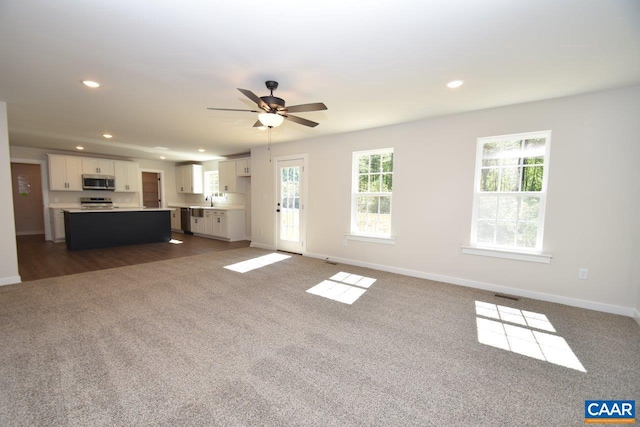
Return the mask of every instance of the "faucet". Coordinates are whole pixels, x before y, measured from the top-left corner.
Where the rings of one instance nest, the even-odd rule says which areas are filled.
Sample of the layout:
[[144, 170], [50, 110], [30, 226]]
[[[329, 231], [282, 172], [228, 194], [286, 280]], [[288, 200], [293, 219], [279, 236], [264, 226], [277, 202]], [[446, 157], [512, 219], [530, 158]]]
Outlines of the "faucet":
[[210, 207], [213, 207], [214, 205], [214, 199], [213, 195], [210, 195], [205, 197], [205, 201], [210, 200]]

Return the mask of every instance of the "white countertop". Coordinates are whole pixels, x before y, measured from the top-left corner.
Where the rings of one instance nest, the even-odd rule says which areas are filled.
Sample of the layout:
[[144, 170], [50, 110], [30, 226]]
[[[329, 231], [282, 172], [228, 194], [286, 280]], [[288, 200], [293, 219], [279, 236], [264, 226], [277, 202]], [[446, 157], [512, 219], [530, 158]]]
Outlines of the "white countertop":
[[220, 205], [211, 207], [209, 204], [205, 206], [188, 204], [170, 203], [168, 208], [193, 208], [211, 210], [244, 210], [246, 206], [242, 205]]
[[93, 213], [116, 212], [126, 212], [139, 211], [143, 212], [150, 211], [171, 211], [174, 209], [168, 208], [160, 208], [128, 207], [122, 207], [124, 208], [102, 209], [81, 209], [77, 208], [65, 209], [64, 210], [70, 213]]

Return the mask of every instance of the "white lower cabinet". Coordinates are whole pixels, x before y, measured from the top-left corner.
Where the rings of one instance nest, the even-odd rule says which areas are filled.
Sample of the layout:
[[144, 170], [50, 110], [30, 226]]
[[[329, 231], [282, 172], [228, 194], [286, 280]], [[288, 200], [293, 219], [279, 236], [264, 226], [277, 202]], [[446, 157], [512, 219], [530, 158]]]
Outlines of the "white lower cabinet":
[[207, 212], [210, 216], [210, 230], [209, 234], [215, 237], [221, 237], [219, 238], [229, 239], [229, 233], [227, 225], [227, 211], [209, 211]]
[[214, 217], [213, 230], [213, 235], [219, 237], [229, 239], [229, 231], [227, 222], [227, 218], [224, 212], [223, 213]]
[[58, 209], [50, 208], [50, 217], [53, 227], [52, 226], [53, 236], [53, 241], [65, 241], [65, 234], [64, 213], [64, 209]]
[[209, 210], [206, 210], [204, 214], [205, 220], [205, 230], [204, 234], [213, 236], [214, 234], [214, 218], [213, 211]]
[[[205, 209], [204, 216], [204, 224], [202, 228], [195, 229], [192, 217], [192, 232], [215, 238], [222, 240], [233, 241], [246, 240], [245, 225], [245, 211], [241, 209], [225, 210]], [[202, 220], [202, 218], [197, 219]]]
[[178, 207], [177, 209], [173, 209], [171, 213], [171, 228], [174, 230], [180, 230], [182, 229], [181, 220], [181, 211]]
[[205, 232], [205, 218], [203, 217], [192, 217], [191, 220], [191, 232], [195, 234], [204, 234]]

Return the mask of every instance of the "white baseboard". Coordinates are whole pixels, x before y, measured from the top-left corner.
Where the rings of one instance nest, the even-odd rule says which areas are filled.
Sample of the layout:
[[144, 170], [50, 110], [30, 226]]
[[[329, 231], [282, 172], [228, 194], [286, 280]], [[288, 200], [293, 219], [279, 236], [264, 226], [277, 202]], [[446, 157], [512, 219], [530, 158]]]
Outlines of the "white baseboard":
[[252, 242], [251, 241], [250, 247], [253, 247], [263, 249], [276, 251], [276, 247], [272, 245], [268, 245]]
[[21, 277], [19, 276], [14, 276], [10, 277], [6, 277], [0, 278], [0, 286], [16, 284], [21, 283]]
[[640, 313], [639, 309], [635, 309], [633, 315], [634, 318], [636, 322], [640, 325]]
[[[478, 289], [556, 303], [582, 308], [631, 317], [635, 317], [633, 312], [638, 313], [634, 308], [618, 306], [573, 298], [515, 288], [494, 284], [418, 271], [365, 262], [342, 258], [332, 257], [325, 255], [306, 252], [305, 256], [351, 265], [363, 267], [419, 278]], [[640, 319], [636, 316], [636, 320], [640, 325]]]

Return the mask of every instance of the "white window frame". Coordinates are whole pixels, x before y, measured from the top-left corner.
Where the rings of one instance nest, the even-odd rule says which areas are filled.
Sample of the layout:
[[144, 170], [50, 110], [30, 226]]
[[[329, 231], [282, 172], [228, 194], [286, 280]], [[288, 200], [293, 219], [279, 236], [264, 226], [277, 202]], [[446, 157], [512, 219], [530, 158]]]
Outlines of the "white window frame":
[[[543, 242], [550, 157], [551, 130], [533, 132], [486, 137], [478, 138], [476, 150], [476, 167], [475, 171], [473, 205], [470, 243], [470, 247], [463, 247], [463, 253], [475, 255], [514, 259], [526, 261], [549, 263], [551, 255], [543, 253]], [[539, 197], [539, 211], [537, 225], [536, 248], [529, 248], [482, 243], [477, 242], [479, 198], [481, 194], [487, 194], [480, 191], [483, 154], [483, 145], [488, 142], [504, 140], [521, 140], [535, 138], [545, 138], [545, 146], [543, 168], [542, 188], [540, 192], [526, 192], [520, 191], [508, 192], [496, 191], [498, 197], [505, 195], [523, 197], [532, 196]]]
[[[226, 198], [226, 194], [220, 191], [219, 186], [219, 171], [217, 170], [204, 171], [204, 190], [205, 196], [210, 197], [214, 197], [214, 199], [222, 199]], [[218, 188], [216, 192], [210, 193], [209, 190], [209, 176], [214, 175], [217, 177]]]
[[[392, 237], [393, 199], [393, 188], [391, 192], [383, 192], [359, 193], [359, 165], [358, 158], [363, 155], [382, 154], [391, 153], [395, 155], [393, 147], [378, 149], [353, 152], [352, 157], [352, 175], [351, 214], [350, 233], [344, 235], [346, 239], [373, 243], [395, 244], [395, 238]], [[386, 196], [390, 197], [390, 228], [388, 234], [376, 233], [363, 233], [357, 230], [357, 217], [358, 219], [357, 204], [358, 196], [363, 194], [369, 194], [373, 196]], [[393, 169], [391, 172], [393, 181], [392, 186], [395, 185], [394, 178], [395, 173]]]

